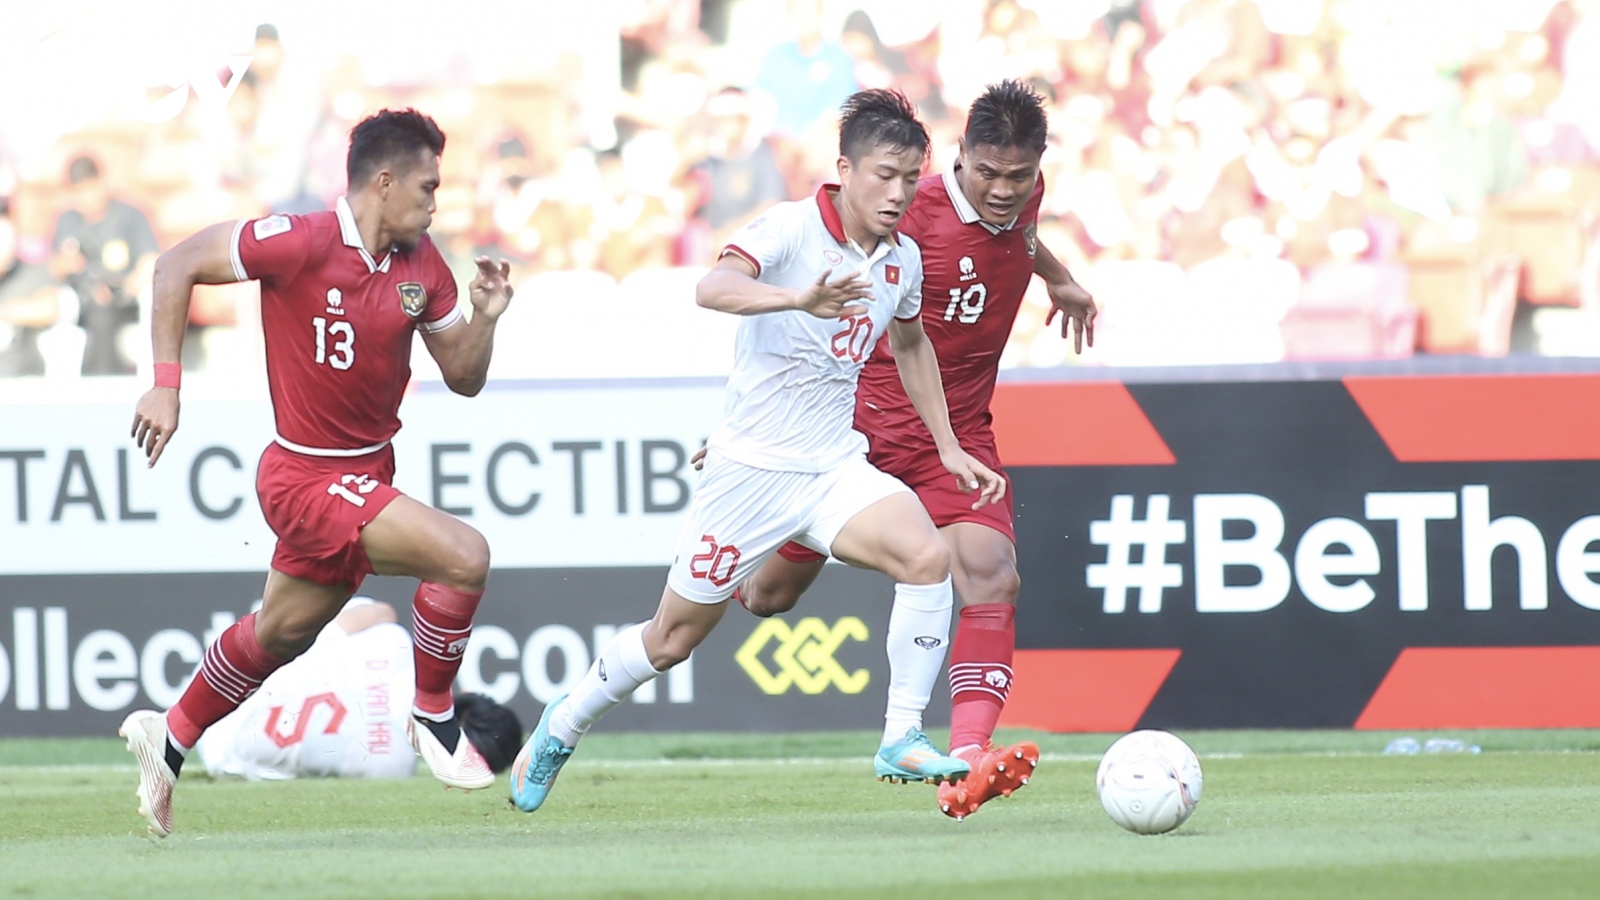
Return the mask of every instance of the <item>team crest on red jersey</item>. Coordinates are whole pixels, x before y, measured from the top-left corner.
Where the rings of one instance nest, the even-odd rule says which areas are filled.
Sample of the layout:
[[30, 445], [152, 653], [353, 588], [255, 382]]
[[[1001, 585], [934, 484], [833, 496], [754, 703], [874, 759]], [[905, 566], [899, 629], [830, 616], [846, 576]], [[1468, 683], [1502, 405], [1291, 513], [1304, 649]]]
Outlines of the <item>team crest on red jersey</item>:
[[397, 285], [403, 311], [412, 318], [418, 318], [424, 311], [427, 304], [427, 297], [424, 287], [418, 282], [406, 282]]
[[890, 264], [885, 266], [885, 281], [889, 284], [894, 284], [896, 285], [900, 283], [900, 270], [898, 266]]
[[1031, 258], [1035, 257], [1037, 250], [1037, 228], [1036, 224], [1031, 223], [1023, 229], [1023, 235], [1028, 255]]

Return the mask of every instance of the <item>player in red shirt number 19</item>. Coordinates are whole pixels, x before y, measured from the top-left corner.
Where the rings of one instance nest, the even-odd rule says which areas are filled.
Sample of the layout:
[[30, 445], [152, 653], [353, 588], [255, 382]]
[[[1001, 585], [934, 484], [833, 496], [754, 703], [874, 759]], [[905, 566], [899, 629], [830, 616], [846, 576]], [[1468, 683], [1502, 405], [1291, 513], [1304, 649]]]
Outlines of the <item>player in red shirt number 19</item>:
[[464, 790], [486, 787], [494, 780], [489, 765], [461, 732], [450, 694], [489, 570], [488, 544], [475, 529], [393, 489], [394, 457], [390, 441], [400, 426], [397, 412], [409, 375], [413, 334], [419, 331], [451, 390], [474, 396], [485, 383], [496, 323], [510, 301], [509, 264], [480, 257], [470, 289], [471, 322], [462, 317], [451, 272], [428, 236], [445, 137], [431, 118], [411, 110], [380, 112], [354, 127], [347, 162], [349, 193], [333, 210], [211, 225], [163, 253], [156, 264], [152, 326], [156, 384], [138, 402], [132, 434], [154, 466], [178, 427], [181, 348], [193, 285], [259, 280], [268, 377], [277, 432], [257, 468], [257, 491], [264, 516], [278, 538], [260, 609], [225, 630], [209, 648], [189, 689], [165, 715], [144, 709], [128, 715], [120, 732], [138, 759], [140, 812], [158, 836], [173, 830], [172, 792], [185, 756], [205, 729], [239, 706], [272, 672], [304, 652], [369, 573], [419, 578], [413, 613], [416, 696], [408, 729], [413, 746], [439, 781]]
[[[939, 360], [953, 430], [963, 446], [990, 468], [1003, 472], [988, 413], [1002, 353], [1033, 274], [1044, 279], [1052, 305], [1046, 324], [1062, 313], [1062, 338], [1072, 336], [1080, 353], [1085, 339], [1093, 346], [1094, 300], [1037, 238], [1036, 223], [1044, 186], [1039, 167], [1048, 136], [1043, 101], [1027, 85], [1009, 80], [990, 87], [972, 106], [957, 158], [949, 171], [924, 177], [900, 228], [920, 245], [924, 267], [923, 323]], [[971, 772], [963, 781], [939, 787], [939, 806], [947, 815], [961, 819], [995, 796], [1007, 796], [1026, 783], [1038, 761], [1039, 748], [1030, 741], [999, 748], [991, 740], [1012, 683], [1016, 598], [1019, 586], [1010, 498], [977, 509], [940, 466], [931, 436], [911, 408], [897, 377], [890, 348], [881, 343], [861, 373], [854, 425], [870, 439], [869, 461], [915, 489], [951, 550], [951, 573], [962, 604], [949, 664], [952, 699], [951, 753], [970, 762]], [[741, 586], [736, 596], [756, 615], [770, 615], [791, 609], [820, 572], [823, 557], [790, 543]]]

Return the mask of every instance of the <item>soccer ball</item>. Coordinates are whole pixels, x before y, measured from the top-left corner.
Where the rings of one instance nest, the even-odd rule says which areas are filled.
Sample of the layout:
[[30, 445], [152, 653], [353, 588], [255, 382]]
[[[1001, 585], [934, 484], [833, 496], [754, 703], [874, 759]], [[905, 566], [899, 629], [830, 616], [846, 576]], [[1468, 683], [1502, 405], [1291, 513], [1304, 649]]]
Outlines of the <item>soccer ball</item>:
[[1125, 829], [1140, 834], [1158, 834], [1171, 831], [1186, 821], [1196, 808], [1202, 794], [1202, 773], [1197, 757], [1186, 743], [1168, 732], [1156, 730], [1139, 730], [1123, 736], [1106, 751], [1097, 769], [1096, 784], [1102, 805], [1110, 818]]

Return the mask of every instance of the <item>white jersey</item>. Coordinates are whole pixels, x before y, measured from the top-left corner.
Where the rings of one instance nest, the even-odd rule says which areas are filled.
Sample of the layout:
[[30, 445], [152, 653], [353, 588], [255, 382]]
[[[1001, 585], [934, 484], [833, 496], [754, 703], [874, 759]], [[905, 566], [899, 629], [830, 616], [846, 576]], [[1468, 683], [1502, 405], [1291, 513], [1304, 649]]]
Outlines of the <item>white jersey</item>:
[[831, 197], [838, 187], [826, 184], [812, 200], [779, 203], [734, 235], [725, 252], [737, 254], [755, 267], [759, 282], [790, 288], [805, 288], [830, 268], [835, 279], [852, 270], [870, 276], [874, 295], [858, 315], [826, 320], [798, 310], [743, 317], [737, 335], [734, 368], [727, 385], [724, 421], [710, 435], [707, 448], [744, 465], [766, 470], [815, 473], [829, 471], [867, 449], [866, 438], [854, 428], [855, 394], [858, 375], [892, 318], [915, 320], [921, 311], [922, 262], [918, 246], [907, 236], [896, 234], [881, 240], [870, 255], [847, 236]]
[[336, 623], [327, 625], [307, 652], [274, 672], [244, 704], [205, 732], [196, 746], [208, 773], [264, 780], [325, 776], [380, 778], [408, 777], [413, 773], [416, 758], [405, 733], [415, 694], [412, 643], [408, 632], [396, 623], [381, 623], [349, 635]]

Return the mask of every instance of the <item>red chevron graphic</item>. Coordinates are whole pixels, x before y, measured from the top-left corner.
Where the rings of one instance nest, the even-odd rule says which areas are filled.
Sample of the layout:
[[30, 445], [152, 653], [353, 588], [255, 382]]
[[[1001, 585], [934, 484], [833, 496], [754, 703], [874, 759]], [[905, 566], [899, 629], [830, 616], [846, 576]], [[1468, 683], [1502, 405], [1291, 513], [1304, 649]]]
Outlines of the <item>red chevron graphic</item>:
[[1402, 651], [1355, 724], [1357, 730], [1463, 728], [1600, 728], [1600, 705], [1594, 701], [1600, 694], [1600, 646], [1566, 646], [1562, 647], [1452, 647], [1408, 648]]
[[1008, 466], [1101, 465], [1172, 465], [1177, 460], [1124, 384], [1113, 382], [1033, 383], [1003, 382], [998, 384], [991, 406], [1000, 455]]
[[1178, 649], [1091, 650], [1078, 649], [1016, 650], [1013, 661], [1014, 681], [999, 723], [1003, 727], [1029, 728], [1055, 732], [1123, 732], [1134, 728], [1181, 655]]
[[1399, 462], [1583, 460], [1600, 459], [1600, 419], [1592, 412], [1600, 407], [1600, 375], [1578, 374], [1570, 375], [1528, 375], [1393, 377], [1355, 377], [1343, 379], [1345, 386]]

